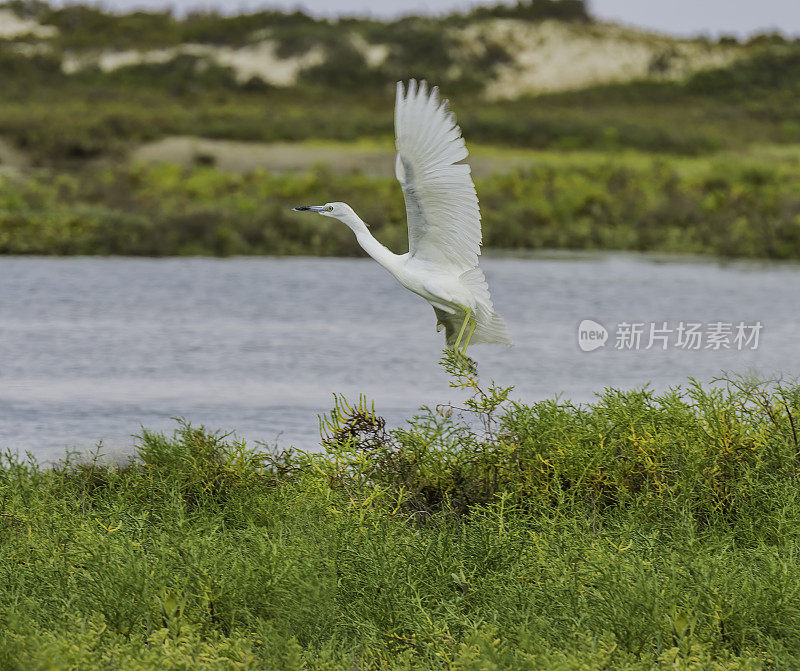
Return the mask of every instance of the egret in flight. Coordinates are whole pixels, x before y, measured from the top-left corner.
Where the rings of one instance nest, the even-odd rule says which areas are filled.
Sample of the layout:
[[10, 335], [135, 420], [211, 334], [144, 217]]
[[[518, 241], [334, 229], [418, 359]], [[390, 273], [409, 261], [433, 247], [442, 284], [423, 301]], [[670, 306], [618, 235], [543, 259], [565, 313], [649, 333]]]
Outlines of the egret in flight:
[[445, 344], [466, 359], [465, 351], [470, 343], [499, 343], [511, 345], [510, 335], [504, 321], [494, 310], [484, 275], [478, 264], [482, 236], [479, 205], [469, 165], [460, 162], [469, 155], [460, 130], [446, 100], [440, 101], [437, 87], [429, 90], [425, 81], [418, 83], [412, 79], [405, 90], [402, 82], [398, 82], [395, 107], [396, 160], [395, 171], [403, 191], [407, 215], [409, 252], [399, 255], [391, 252], [370, 233], [364, 221], [344, 202], [332, 202], [321, 205], [294, 207], [299, 211], [310, 211], [340, 220], [352, 229], [360, 246], [406, 288], [427, 300], [433, 307], [437, 321], [437, 331], [445, 330]]

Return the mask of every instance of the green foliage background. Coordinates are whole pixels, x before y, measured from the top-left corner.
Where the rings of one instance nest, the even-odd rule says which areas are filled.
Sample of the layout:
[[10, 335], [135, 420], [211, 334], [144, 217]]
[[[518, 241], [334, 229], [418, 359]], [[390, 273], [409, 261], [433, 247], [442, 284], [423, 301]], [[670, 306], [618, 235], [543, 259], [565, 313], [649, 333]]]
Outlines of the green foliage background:
[[[165, 164], [96, 169], [75, 175], [48, 171], [26, 178], [0, 178], [0, 254], [133, 254], [137, 255], [270, 254], [358, 255], [361, 251], [347, 228], [330, 219], [291, 212], [294, 205], [326, 202], [333, 197], [349, 202], [388, 247], [402, 252], [407, 246], [405, 211], [401, 191], [392, 177], [379, 178], [335, 173], [323, 168], [303, 174], [270, 174], [259, 170], [241, 175], [203, 166], [189, 167]], [[723, 161], [651, 159], [634, 154], [624, 163], [587, 155], [584, 160], [566, 162], [555, 156], [509, 172], [476, 180], [482, 204], [484, 241], [488, 247], [521, 250], [554, 248], [652, 251], [795, 259], [800, 251], [800, 156], [779, 160]]]
[[[301, 13], [266, 11], [231, 17], [199, 12], [180, 19], [169, 13], [136, 12], [119, 16], [91, 6], [50, 7], [47, 3], [14, 1], [2, 6], [60, 31], [44, 41], [29, 35], [0, 41], [0, 137], [25, 153], [33, 165], [21, 173], [0, 169], [0, 253], [74, 254], [358, 254], [353, 241], [340, 230], [289, 214], [287, 208], [302, 202], [350, 201], [387, 244], [400, 251], [405, 237], [398, 189], [389, 180], [322, 170], [285, 176], [260, 172], [239, 176], [204, 168], [131, 166], [126, 155], [137, 144], [177, 134], [249, 142], [304, 141], [391, 142], [393, 82], [413, 76], [438, 83], [450, 98], [467, 140], [495, 152], [529, 150], [543, 155], [479, 181], [486, 246], [516, 249], [561, 248], [643, 250], [786, 259], [798, 259], [798, 144], [800, 140], [800, 45], [773, 34], [738, 45], [739, 60], [726, 67], [698, 72], [681, 82], [658, 78], [494, 103], [480, 93], [500, 66], [511, 61], [505, 44], [485, 43], [482, 51], [464, 52], [445, 29], [498, 18], [532, 22], [556, 18], [591, 31], [592, 19], [582, 1], [535, 0], [435, 18], [407, 17], [391, 22], [362, 19], [319, 20]], [[257, 78], [240, 82], [233, 71], [197, 55], [181, 54], [165, 62], [131, 65], [109, 72], [89, 67], [67, 75], [61, 67], [66, 56], [105, 49], [154, 49], [189, 43], [240, 47], [265, 39], [277, 40], [279, 56], [292, 56], [323, 47], [327, 59], [301, 70], [296, 86], [278, 89]], [[384, 63], [371, 68], [350, 40], [350, 34], [388, 49]]]

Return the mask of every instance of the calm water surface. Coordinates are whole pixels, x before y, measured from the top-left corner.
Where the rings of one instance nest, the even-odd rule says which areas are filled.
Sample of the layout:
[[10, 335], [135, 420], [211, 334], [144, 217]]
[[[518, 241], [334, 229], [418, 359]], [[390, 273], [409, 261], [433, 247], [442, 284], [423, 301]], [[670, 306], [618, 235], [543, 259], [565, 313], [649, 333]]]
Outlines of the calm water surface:
[[[443, 339], [434, 331], [434, 311], [421, 299], [407, 292], [370, 259], [63, 259], [0, 258], [0, 448], [31, 452], [42, 461], [62, 457], [66, 449], [88, 450], [102, 440], [105, 454], [129, 453], [142, 426], [172, 432], [176, 416], [251, 440], [312, 448], [318, 437], [317, 414], [329, 409], [334, 391], [354, 398], [361, 392], [376, 400], [376, 409], [396, 425], [422, 405], [460, 399], [437, 364]], [[706, 382], [722, 371], [799, 374], [798, 339], [800, 332], [800, 266], [682, 262], [661, 263], [642, 258], [613, 255], [570, 259], [486, 259], [484, 265], [498, 310], [507, 318], [516, 347], [476, 346], [470, 353], [479, 361], [481, 376], [515, 387], [515, 396], [528, 401], [561, 394], [576, 401], [588, 401], [606, 386], [632, 388], [651, 382], [654, 389], [685, 383], [688, 375]], [[616, 325], [670, 321], [763, 323], [758, 350], [648, 350], [621, 351], [614, 348]], [[606, 325], [611, 333], [606, 347], [584, 354], [577, 345], [577, 324], [588, 317]]]

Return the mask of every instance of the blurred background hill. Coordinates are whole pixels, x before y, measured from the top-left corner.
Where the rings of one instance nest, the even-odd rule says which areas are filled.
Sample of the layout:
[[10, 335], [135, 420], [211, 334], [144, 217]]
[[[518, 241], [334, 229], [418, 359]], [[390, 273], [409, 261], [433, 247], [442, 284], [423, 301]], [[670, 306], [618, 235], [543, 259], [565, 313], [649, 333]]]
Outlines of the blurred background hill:
[[376, 228], [376, 234], [400, 252], [405, 238], [402, 199], [391, 175], [393, 83], [413, 76], [439, 85], [452, 104], [470, 146], [484, 214], [486, 245], [506, 249], [564, 248], [625, 249], [779, 258], [800, 257], [800, 42], [775, 33], [739, 38], [679, 38], [596, 20], [582, 0], [534, 0], [439, 16], [410, 16], [391, 20], [313, 17], [302, 12], [262, 11], [246, 14], [146, 12], [114, 13], [94, 7], [16, 0], [0, 5], [0, 253], [232, 254], [351, 254], [359, 252], [345, 232], [293, 219], [287, 207], [304, 201], [350, 200]]

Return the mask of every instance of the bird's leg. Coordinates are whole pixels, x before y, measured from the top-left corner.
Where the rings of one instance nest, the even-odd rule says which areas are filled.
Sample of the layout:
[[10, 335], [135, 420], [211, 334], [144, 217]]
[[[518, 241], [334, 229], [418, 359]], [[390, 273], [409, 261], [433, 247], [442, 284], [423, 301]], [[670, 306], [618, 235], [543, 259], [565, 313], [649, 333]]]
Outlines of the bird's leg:
[[466, 351], [469, 344], [472, 336], [477, 326], [477, 322], [471, 319], [469, 330], [465, 341], [463, 346], [461, 350], [461, 354], [466, 357]]
[[454, 345], [453, 349], [457, 354], [459, 351], [459, 345], [461, 341], [463, 335], [468, 323], [469, 323], [472, 312], [470, 308], [465, 308], [465, 318]]

